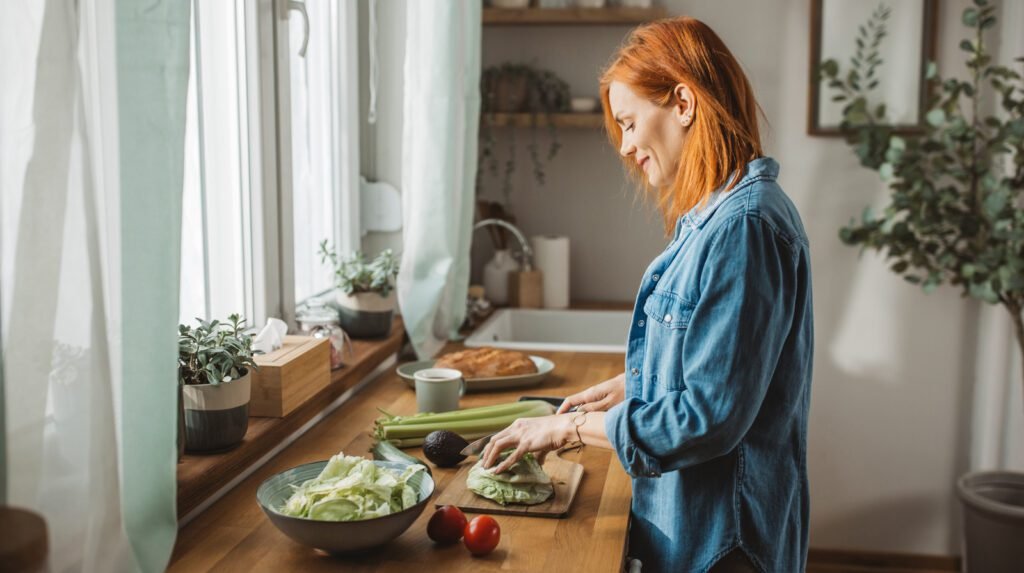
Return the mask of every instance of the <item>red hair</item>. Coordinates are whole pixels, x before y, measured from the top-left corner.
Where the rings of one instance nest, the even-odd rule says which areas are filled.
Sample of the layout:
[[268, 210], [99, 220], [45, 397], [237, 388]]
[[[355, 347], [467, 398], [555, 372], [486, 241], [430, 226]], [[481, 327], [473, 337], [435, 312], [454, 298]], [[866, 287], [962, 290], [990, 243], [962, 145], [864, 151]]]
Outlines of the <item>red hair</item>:
[[[717, 189], [727, 184], [726, 190], [730, 189], [741, 179], [743, 167], [750, 161], [763, 155], [758, 124], [759, 108], [748, 80], [739, 63], [715, 32], [701, 21], [687, 16], [657, 21], [635, 29], [600, 78], [600, 90], [607, 135], [617, 150], [621, 147], [622, 135], [609, 104], [609, 86], [614, 80], [623, 83], [639, 95], [661, 107], [679, 103], [674, 94], [675, 88], [680, 83], [689, 87], [694, 94], [697, 103], [674, 183], [656, 192], [656, 204], [663, 217], [667, 234], [671, 232], [678, 217], [705, 201]], [[627, 171], [639, 180], [644, 181], [642, 172], [632, 159], [624, 158]], [[645, 183], [647, 193], [654, 193]]]

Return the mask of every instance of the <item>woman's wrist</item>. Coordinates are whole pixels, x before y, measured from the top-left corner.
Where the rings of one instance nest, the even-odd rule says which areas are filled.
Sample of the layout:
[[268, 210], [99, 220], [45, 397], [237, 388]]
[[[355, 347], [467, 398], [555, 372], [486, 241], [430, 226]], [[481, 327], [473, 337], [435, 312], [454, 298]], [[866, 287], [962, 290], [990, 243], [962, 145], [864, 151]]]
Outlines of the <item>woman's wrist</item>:
[[576, 435], [576, 427], [573, 421], [578, 412], [569, 412], [561, 415], [562, 421], [560, 428], [561, 440], [561, 445], [563, 446], [571, 444], [577, 440]]

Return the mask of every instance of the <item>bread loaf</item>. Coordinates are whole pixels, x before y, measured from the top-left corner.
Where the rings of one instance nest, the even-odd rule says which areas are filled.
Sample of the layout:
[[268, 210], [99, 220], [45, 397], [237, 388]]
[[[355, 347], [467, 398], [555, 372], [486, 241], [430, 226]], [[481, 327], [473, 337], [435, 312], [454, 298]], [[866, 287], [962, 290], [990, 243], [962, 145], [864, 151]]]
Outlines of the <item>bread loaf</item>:
[[496, 349], [491, 347], [483, 347], [446, 354], [435, 362], [434, 368], [451, 368], [461, 371], [465, 379], [498, 377], [538, 373], [537, 367], [528, 355], [520, 352]]

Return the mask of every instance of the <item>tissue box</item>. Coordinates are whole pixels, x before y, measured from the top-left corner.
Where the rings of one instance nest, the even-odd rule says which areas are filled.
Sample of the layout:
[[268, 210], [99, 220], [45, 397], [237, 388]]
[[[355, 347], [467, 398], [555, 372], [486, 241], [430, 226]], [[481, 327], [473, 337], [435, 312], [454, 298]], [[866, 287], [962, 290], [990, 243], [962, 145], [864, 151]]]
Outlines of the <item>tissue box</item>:
[[328, 339], [289, 335], [285, 337], [282, 347], [272, 352], [256, 356], [255, 360], [259, 368], [253, 372], [249, 415], [259, 417], [284, 417], [331, 383], [330, 357], [330, 343]]

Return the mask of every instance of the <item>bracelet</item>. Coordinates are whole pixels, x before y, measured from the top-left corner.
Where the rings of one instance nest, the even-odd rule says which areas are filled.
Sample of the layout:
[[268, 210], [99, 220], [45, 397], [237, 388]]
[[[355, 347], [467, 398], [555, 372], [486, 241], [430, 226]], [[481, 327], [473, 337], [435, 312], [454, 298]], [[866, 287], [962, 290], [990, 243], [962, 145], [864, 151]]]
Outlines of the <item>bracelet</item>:
[[586, 411], [577, 411], [575, 415], [571, 420], [576, 432], [577, 440], [575, 443], [570, 445], [571, 448], [581, 448], [586, 445], [583, 441], [580, 431], [580, 426], [586, 423]]

